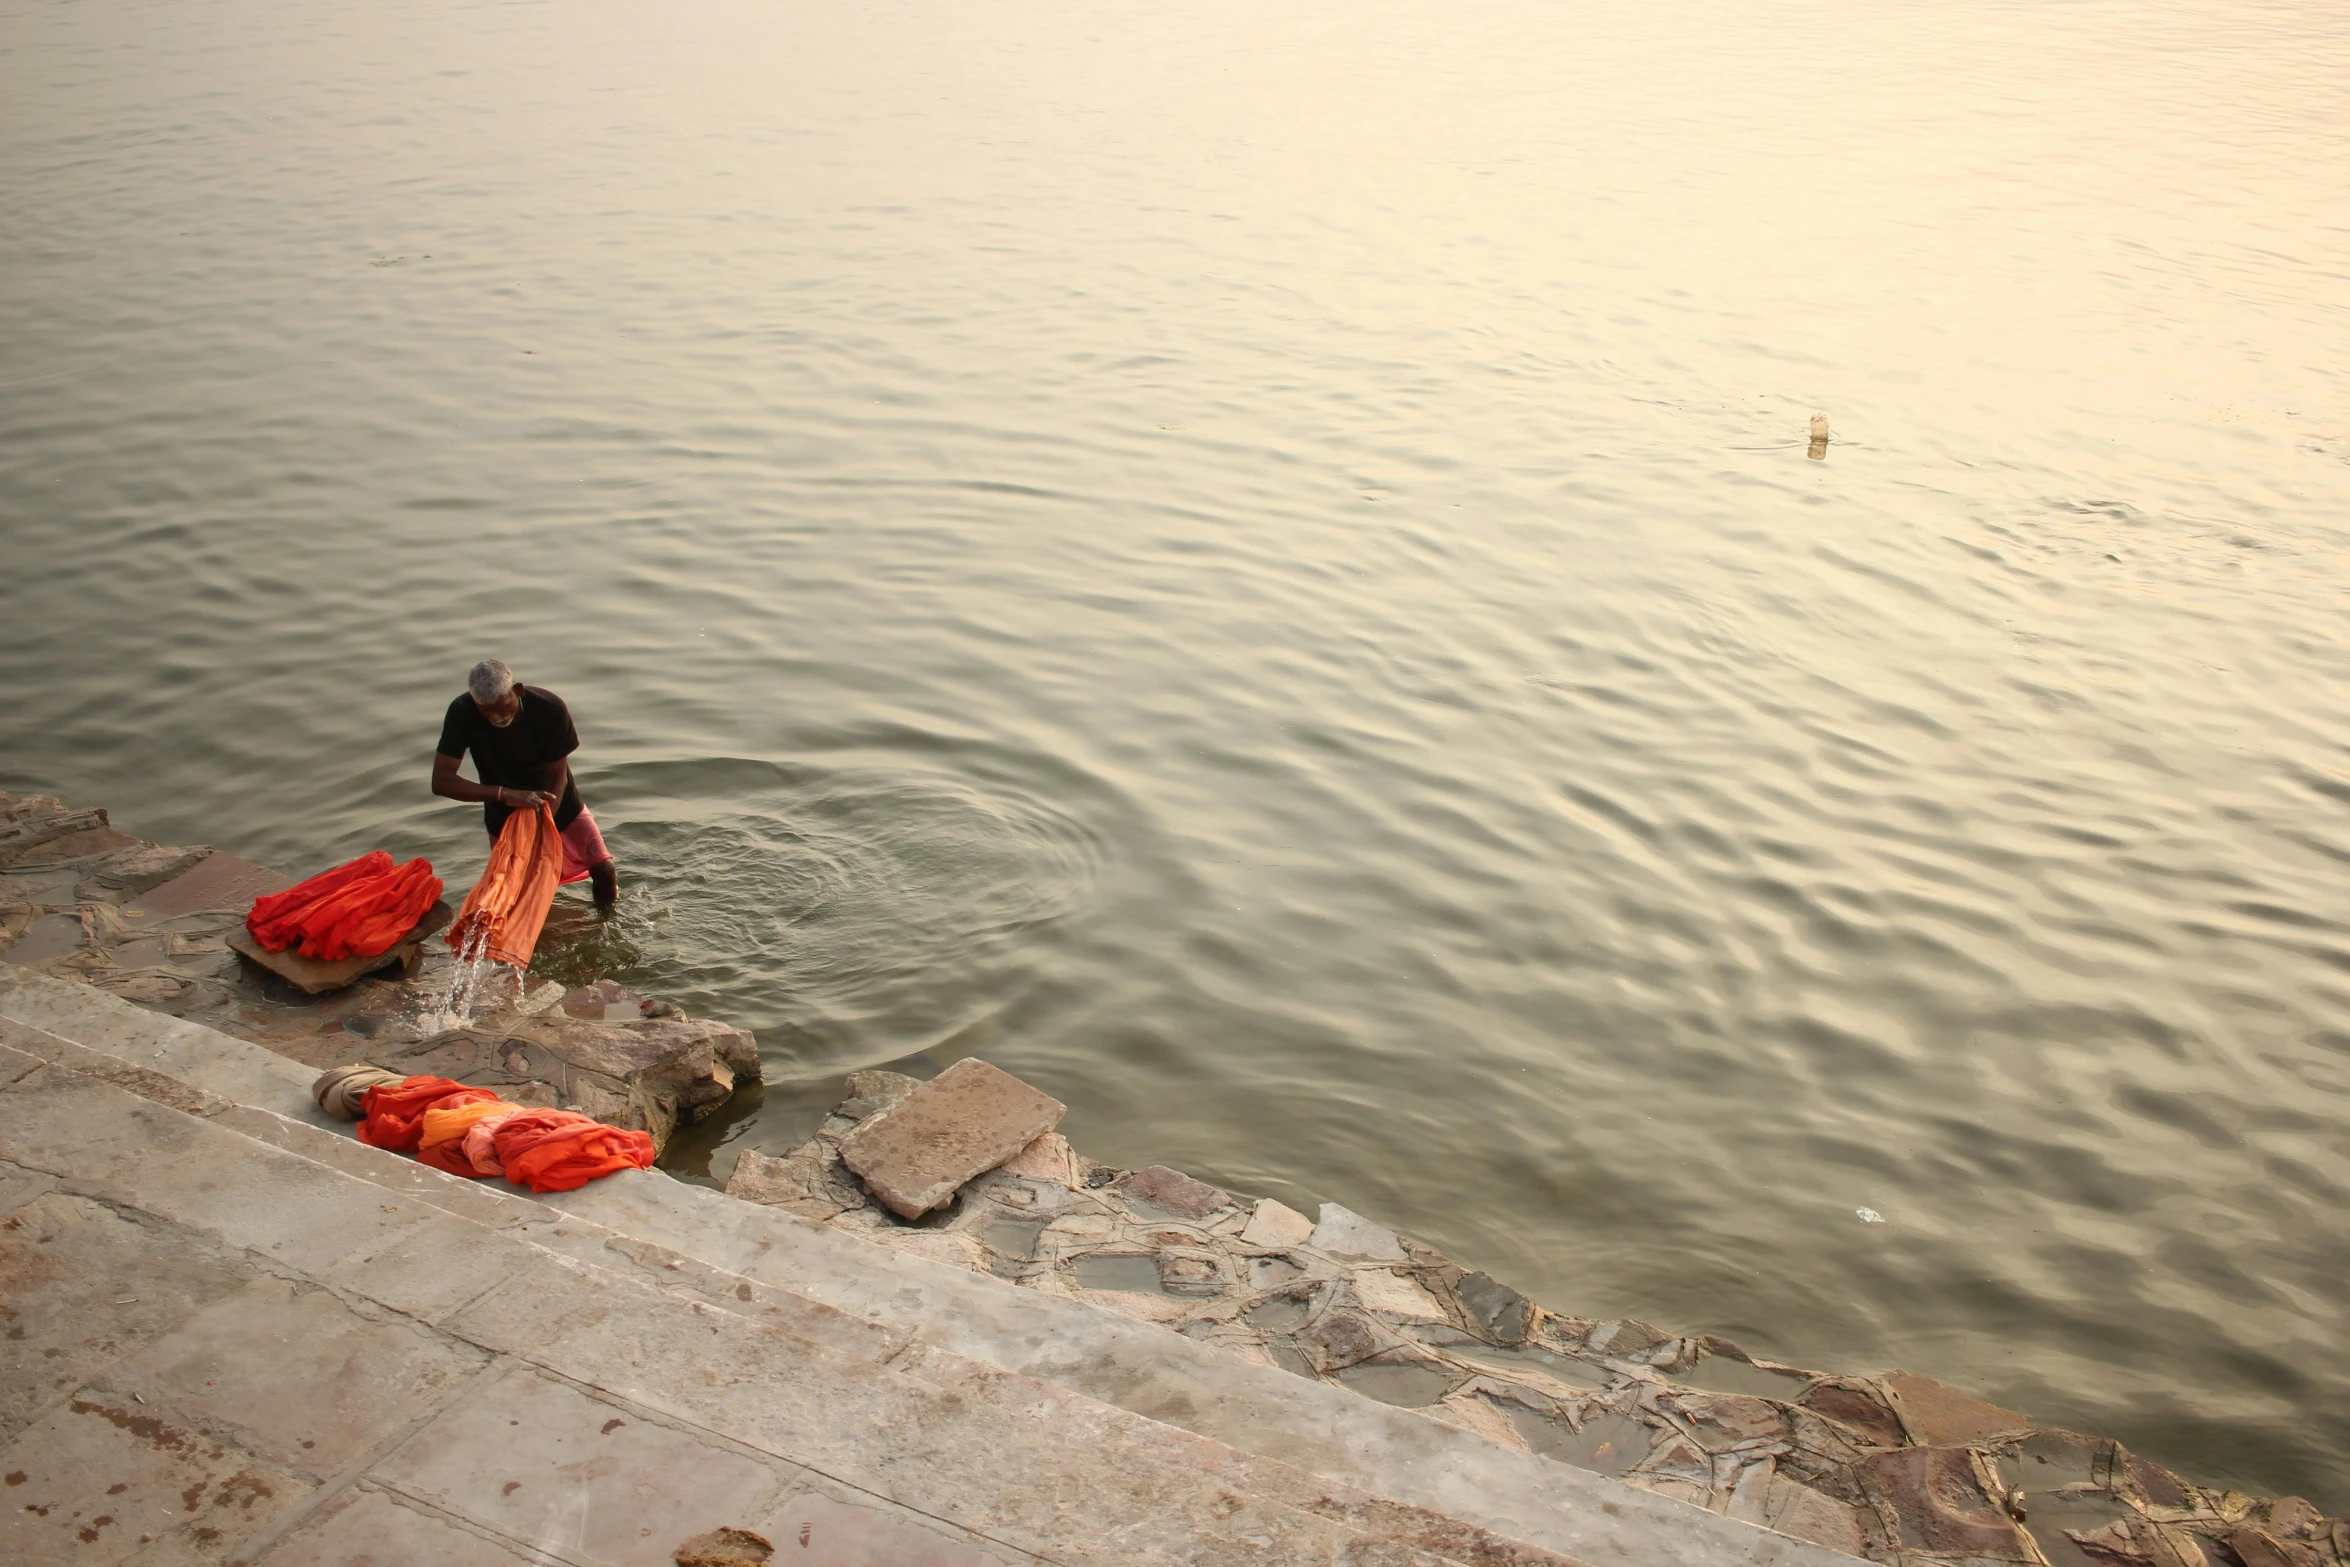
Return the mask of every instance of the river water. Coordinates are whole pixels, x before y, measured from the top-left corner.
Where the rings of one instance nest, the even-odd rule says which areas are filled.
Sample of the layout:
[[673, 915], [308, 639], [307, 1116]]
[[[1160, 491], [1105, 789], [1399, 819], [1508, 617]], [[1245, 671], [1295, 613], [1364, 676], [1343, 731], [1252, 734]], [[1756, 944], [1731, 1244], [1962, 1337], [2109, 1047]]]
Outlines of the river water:
[[0, 782], [108, 804], [132, 831], [304, 870], [380, 845], [470, 881], [485, 848], [473, 814], [425, 792], [438, 713], [475, 657], [497, 655], [574, 706], [580, 780], [624, 869], [620, 918], [559, 910], [546, 966], [623, 977], [759, 1032], [767, 1096], [684, 1150], [689, 1174], [802, 1137], [849, 1069], [981, 1054], [1064, 1098], [1081, 1148], [1304, 1204], [1337, 1198], [1578, 1313], [1632, 1313], [1834, 1370], [1901, 1365], [2128, 1443], [2199, 1477], [2350, 1506], [2350, 699], [2341, 588], [2350, 515], [2349, 12], [2234, 0], [1252, 4], [485, 4], [6, 4], [0, 22]]

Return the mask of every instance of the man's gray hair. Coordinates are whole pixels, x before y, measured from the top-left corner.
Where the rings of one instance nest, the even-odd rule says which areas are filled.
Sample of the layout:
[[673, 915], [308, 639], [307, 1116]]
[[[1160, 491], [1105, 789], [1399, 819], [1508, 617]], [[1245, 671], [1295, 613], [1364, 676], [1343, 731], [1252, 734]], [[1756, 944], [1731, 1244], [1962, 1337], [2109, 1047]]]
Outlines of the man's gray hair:
[[514, 674], [503, 662], [493, 659], [479, 662], [472, 669], [468, 678], [468, 687], [472, 696], [478, 703], [486, 705], [502, 701], [516, 684]]

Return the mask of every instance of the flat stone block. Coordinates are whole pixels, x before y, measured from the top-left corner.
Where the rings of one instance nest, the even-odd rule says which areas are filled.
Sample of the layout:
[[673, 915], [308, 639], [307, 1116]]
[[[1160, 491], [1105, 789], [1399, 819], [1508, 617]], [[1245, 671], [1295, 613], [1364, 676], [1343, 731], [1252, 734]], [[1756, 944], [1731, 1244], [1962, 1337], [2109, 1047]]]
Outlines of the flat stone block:
[[253, 1271], [168, 1228], [136, 1224], [104, 1204], [53, 1192], [35, 1195], [0, 1221], [0, 1317], [7, 1334], [0, 1342], [0, 1435], [12, 1435], [90, 1378], [187, 1321], [206, 1305], [243, 1287]]
[[1981, 1438], [2025, 1430], [2031, 1425], [2027, 1415], [1987, 1403], [1925, 1377], [1895, 1371], [1880, 1380], [1914, 1443], [1927, 1446], [1968, 1443]]
[[1408, 1321], [1445, 1321], [1447, 1313], [1415, 1280], [1383, 1269], [1367, 1268], [1353, 1274], [1358, 1301], [1367, 1309], [1393, 1319]]
[[862, 1506], [810, 1492], [793, 1496], [751, 1528], [774, 1544], [777, 1567], [865, 1567], [886, 1563], [890, 1567], [1005, 1567], [1008, 1557], [990, 1554], [953, 1539], [914, 1514], [875, 1500], [874, 1505]]
[[1523, 1342], [1530, 1328], [1533, 1307], [1521, 1293], [1478, 1271], [1463, 1278], [1456, 1289], [1462, 1305], [1495, 1344], [1507, 1346]]
[[1199, 1219], [1231, 1205], [1231, 1199], [1220, 1190], [1164, 1165], [1155, 1165], [1123, 1175], [1114, 1184], [1116, 1190], [1128, 1198], [1185, 1218]]
[[1378, 1260], [1406, 1261], [1406, 1254], [1397, 1236], [1392, 1232], [1335, 1203], [1324, 1203], [1320, 1209], [1320, 1220], [1309, 1237], [1308, 1245], [1336, 1255]]
[[1857, 1508], [1780, 1475], [1772, 1476], [1765, 1502], [1768, 1525], [1780, 1532], [1855, 1557], [1864, 1555], [1868, 1537]]
[[1999, 1499], [1989, 1495], [1976, 1471], [1970, 1450], [1962, 1447], [1914, 1447], [1873, 1453], [1858, 1467], [1864, 1488], [1890, 1509], [1898, 1521], [1899, 1544], [1908, 1550], [2022, 1563], [2034, 1555]]
[[1241, 1244], [1269, 1249], [1284, 1249], [1307, 1243], [1313, 1232], [1315, 1225], [1303, 1215], [1270, 1198], [1258, 1202], [1240, 1236]]
[[1079, 1189], [1083, 1184], [1083, 1163], [1067, 1140], [1058, 1133], [1045, 1133], [999, 1167], [1007, 1173], [1049, 1182], [1071, 1190]]
[[216, 850], [187, 872], [148, 891], [126, 906], [126, 914], [155, 921], [208, 911], [232, 912], [241, 919], [256, 898], [294, 885], [288, 877]]
[[904, 1218], [915, 1218], [945, 1204], [965, 1182], [1012, 1157], [1054, 1126], [1066, 1110], [1062, 1103], [977, 1058], [966, 1058], [852, 1129], [841, 1141], [842, 1158], [883, 1204]]
[[381, 1491], [357, 1490], [322, 1519], [314, 1520], [259, 1560], [259, 1567], [428, 1567], [510, 1567], [543, 1562], [543, 1557], [527, 1556], [412, 1507]]
[[451, 921], [454, 912], [444, 898], [435, 902], [408, 932], [382, 953], [330, 961], [307, 958], [292, 946], [281, 952], [269, 952], [239, 923], [226, 937], [228, 947], [309, 994], [321, 994], [347, 987], [366, 975], [410, 960], [424, 939]]
[[5, 961], [28, 966], [44, 964], [80, 951], [86, 943], [86, 934], [78, 916], [68, 913], [48, 913], [36, 917], [5, 951]]
[[673, 1547], [692, 1536], [751, 1517], [769, 1505], [788, 1473], [587, 1396], [569, 1386], [521, 1371], [483, 1389], [413, 1437], [373, 1471], [379, 1478], [454, 1512], [553, 1550], [626, 1567], [667, 1567]]
[[130, 1559], [213, 1563], [310, 1493], [310, 1485], [155, 1408], [95, 1392], [72, 1398], [0, 1450], [0, 1475], [8, 1483], [0, 1510], [0, 1561], [12, 1564], [116, 1564]]
[[120, 899], [135, 896], [186, 873], [213, 851], [209, 846], [170, 847], [147, 844], [92, 871], [79, 887], [81, 897]]
[[235, 1429], [247, 1449], [289, 1469], [324, 1478], [358, 1460], [391, 1432], [425, 1412], [452, 1384], [478, 1371], [486, 1356], [406, 1322], [365, 1317], [324, 1291], [266, 1277], [211, 1305], [107, 1379], [110, 1383], [141, 1390], [150, 1401], [204, 1410], [208, 1420]]
[[18, 852], [9, 863], [20, 869], [67, 864], [142, 846], [141, 841], [101, 824], [71, 832]]

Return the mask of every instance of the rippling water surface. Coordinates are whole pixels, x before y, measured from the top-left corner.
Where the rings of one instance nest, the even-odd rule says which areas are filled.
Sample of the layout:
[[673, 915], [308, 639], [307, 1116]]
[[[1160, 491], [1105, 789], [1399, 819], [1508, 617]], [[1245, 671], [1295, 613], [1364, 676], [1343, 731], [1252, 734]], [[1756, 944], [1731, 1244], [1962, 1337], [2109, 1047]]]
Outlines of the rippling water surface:
[[484, 848], [473, 814], [425, 792], [438, 711], [484, 653], [567, 696], [584, 733], [579, 775], [628, 878], [622, 916], [561, 915], [549, 965], [616, 973], [759, 1031], [773, 1085], [688, 1160], [796, 1141], [849, 1069], [980, 1052], [1065, 1099], [1081, 1147], [1301, 1203], [1336, 1197], [1574, 1310], [1636, 1313], [1828, 1368], [1912, 1367], [2233, 1483], [2350, 1506], [2350, 757], [2341, 587], [2350, 514], [2350, 15], [2339, 7], [2184, 0], [1351, 4], [500, 4], [0, 5], [0, 781], [108, 803], [131, 829], [300, 869], [381, 844], [470, 878]]

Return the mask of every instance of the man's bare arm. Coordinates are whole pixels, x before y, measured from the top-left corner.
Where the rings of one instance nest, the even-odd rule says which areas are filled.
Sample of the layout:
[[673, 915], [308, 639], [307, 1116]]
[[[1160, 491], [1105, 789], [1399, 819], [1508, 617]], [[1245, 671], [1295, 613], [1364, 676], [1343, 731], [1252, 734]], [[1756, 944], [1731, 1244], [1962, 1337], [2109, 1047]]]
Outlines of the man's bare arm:
[[437, 796], [468, 802], [490, 802], [514, 808], [526, 808], [539, 804], [553, 805], [561, 796], [496, 785], [486, 785], [462, 777], [458, 772], [462, 758], [435, 753], [431, 779], [432, 792]]

